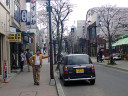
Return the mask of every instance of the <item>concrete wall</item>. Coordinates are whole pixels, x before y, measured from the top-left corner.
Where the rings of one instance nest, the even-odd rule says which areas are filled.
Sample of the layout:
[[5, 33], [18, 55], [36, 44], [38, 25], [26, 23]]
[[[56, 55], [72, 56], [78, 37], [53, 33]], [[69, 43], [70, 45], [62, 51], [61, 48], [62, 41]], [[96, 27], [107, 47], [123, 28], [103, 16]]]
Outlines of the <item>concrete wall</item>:
[[78, 20], [77, 23], [77, 28], [76, 35], [78, 38], [82, 38], [83, 36], [83, 26], [85, 26], [85, 20]]

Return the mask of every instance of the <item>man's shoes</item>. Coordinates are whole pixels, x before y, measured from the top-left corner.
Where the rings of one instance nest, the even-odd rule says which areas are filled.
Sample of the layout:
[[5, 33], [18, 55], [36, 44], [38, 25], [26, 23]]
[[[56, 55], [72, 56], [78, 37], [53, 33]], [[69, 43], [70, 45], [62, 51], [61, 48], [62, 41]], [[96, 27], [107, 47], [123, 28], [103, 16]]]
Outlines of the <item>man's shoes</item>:
[[37, 84], [38, 85], [40, 85], [38, 81]]
[[35, 82], [34, 85], [40, 85], [39, 82]]
[[35, 83], [34, 81], [34, 85], [37, 85], [36, 81]]

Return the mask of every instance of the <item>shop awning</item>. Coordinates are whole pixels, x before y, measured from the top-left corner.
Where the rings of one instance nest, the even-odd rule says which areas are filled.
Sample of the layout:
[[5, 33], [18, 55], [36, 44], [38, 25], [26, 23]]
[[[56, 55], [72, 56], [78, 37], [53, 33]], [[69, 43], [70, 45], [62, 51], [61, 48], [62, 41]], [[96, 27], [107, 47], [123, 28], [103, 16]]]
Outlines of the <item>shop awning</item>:
[[117, 42], [112, 45], [114, 47], [124, 45], [128, 45], [128, 38], [123, 38], [125, 39], [121, 39], [117, 41]]

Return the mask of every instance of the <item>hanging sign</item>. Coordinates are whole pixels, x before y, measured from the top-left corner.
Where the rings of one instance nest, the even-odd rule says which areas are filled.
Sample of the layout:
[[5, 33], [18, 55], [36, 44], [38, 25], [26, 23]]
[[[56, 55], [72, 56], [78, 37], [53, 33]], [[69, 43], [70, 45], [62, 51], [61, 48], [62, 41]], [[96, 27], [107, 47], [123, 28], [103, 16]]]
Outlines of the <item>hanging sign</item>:
[[36, 29], [37, 25], [36, 20], [36, 0], [30, 0], [30, 11], [31, 23], [30, 21], [31, 25], [30, 23], [32, 29]]
[[9, 33], [8, 36], [8, 42], [21, 42], [21, 33]]

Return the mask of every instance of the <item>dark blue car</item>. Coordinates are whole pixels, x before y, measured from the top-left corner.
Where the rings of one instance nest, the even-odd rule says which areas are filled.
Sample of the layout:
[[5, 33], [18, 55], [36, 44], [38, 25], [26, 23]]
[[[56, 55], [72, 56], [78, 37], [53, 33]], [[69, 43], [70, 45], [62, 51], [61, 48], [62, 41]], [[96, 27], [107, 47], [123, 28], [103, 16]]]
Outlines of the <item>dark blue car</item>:
[[64, 85], [67, 85], [67, 82], [70, 81], [85, 80], [87, 80], [91, 82], [89, 83], [93, 85], [94, 83], [95, 85], [95, 78], [96, 80], [95, 73], [95, 69], [93, 64], [90, 58], [87, 54], [69, 54], [71, 55], [67, 55], [63, 57], [60, 63], [59, 69], [60, 79], [63, 79], [64, 83]]

